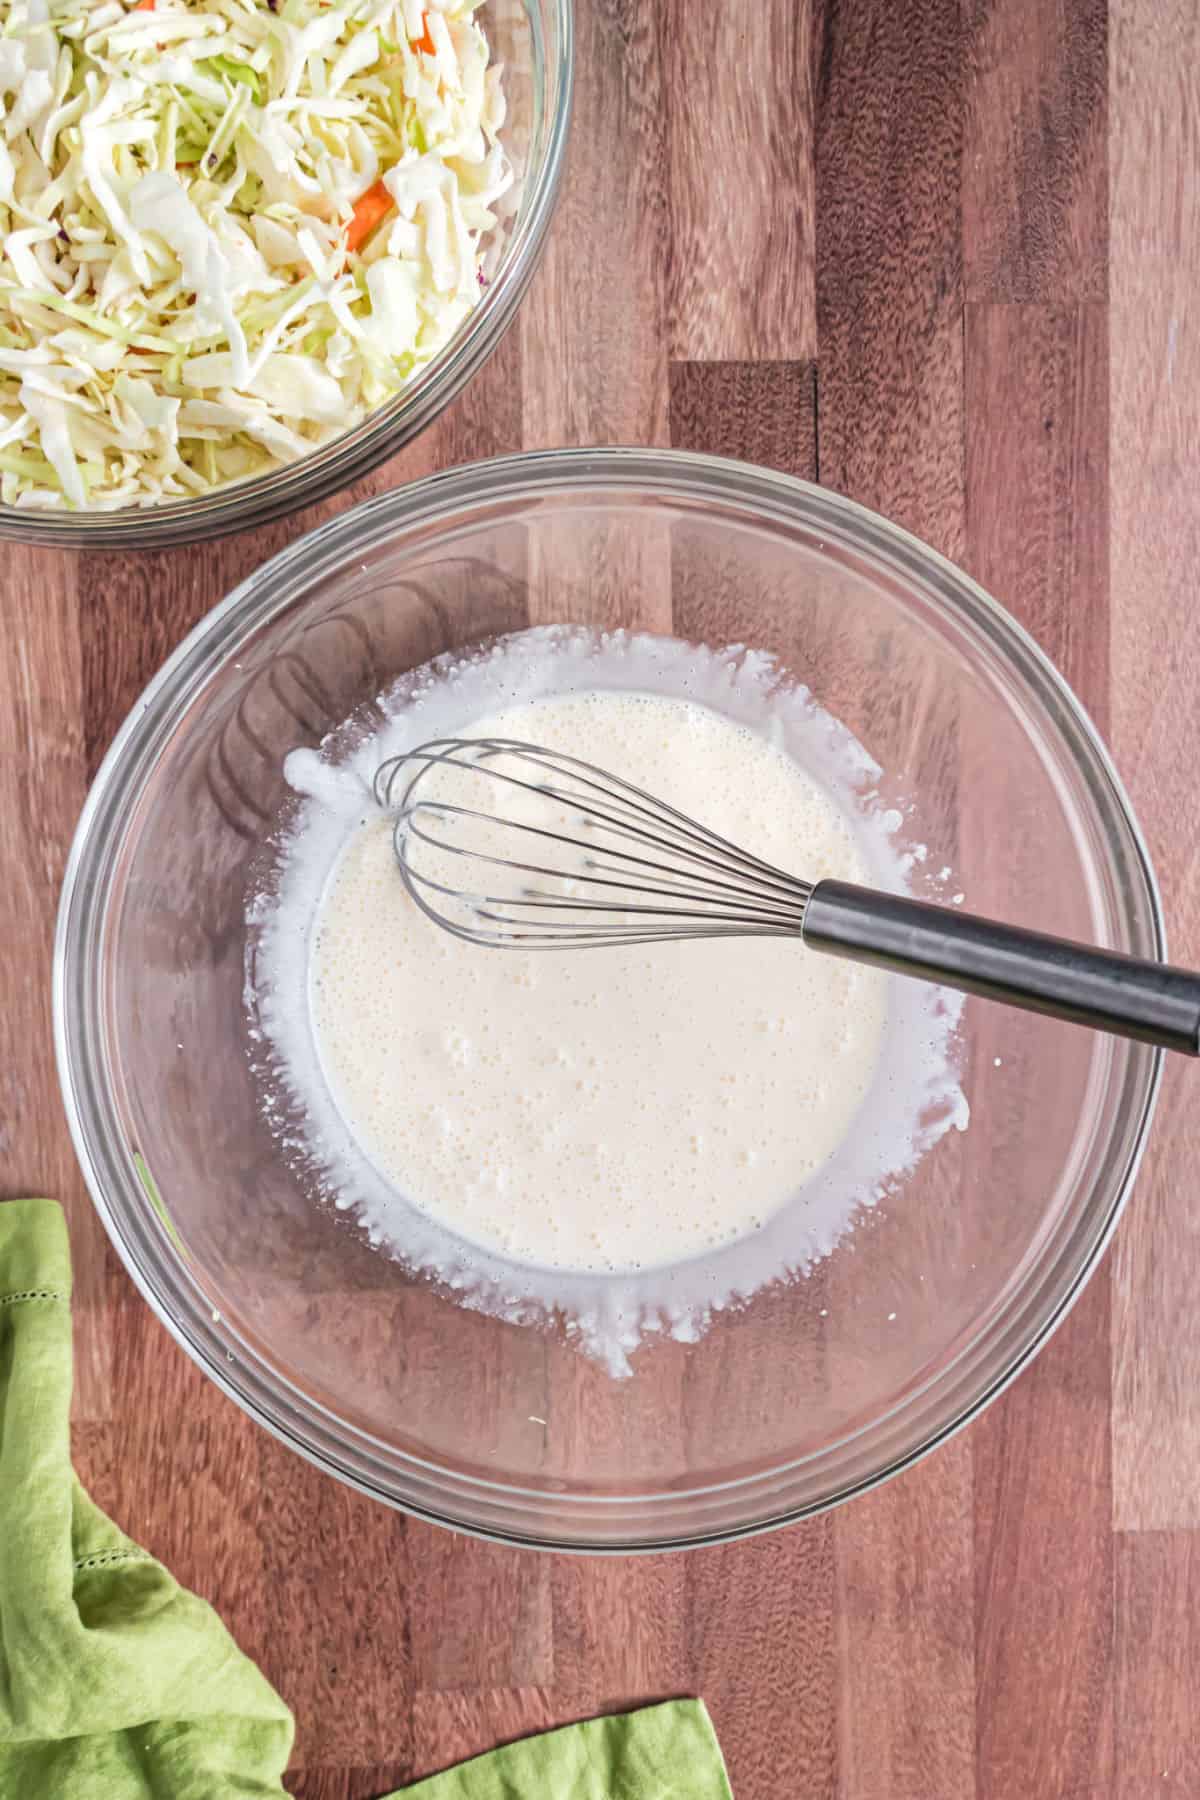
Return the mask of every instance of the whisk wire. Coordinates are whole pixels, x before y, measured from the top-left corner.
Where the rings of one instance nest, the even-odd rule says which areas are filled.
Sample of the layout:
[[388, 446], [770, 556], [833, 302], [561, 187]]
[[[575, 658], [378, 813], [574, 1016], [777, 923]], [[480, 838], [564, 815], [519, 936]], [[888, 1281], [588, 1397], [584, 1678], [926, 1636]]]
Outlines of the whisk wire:
[[[436, 836], [423, 825], [424, 818], [458, 817], [475, 820], [485, 816], [472, 809], [441, 801], [419, 801], [405, 812], [405, 838], [413, 837], [435, 849], [490, 866], [562, 879], [562, 869], [501, 857]], [[674, 896], [700, 902], [710, 899], [708, 894], [694, 888], [677, 888], [620, 879], [628, 870], [608, 870], [606, 865], [589, 856], [569, 879], [620, 891]], [[750, 886], [731, 882], [708, 881], [712, 891], [764, 905], [775, 905], [790, 915], [795, 905], [794, 893], [785, 901], [762, 900]], [[505, 828], [578, 849], [580, 842], [566, 834], [516, 820], [508, 820]], [[623, 856], [628, 863], [655, 872], [665, 867], [639, 855], [609, 851]], [[530, 890], [520, 898], [520, 903], [532, 903], [534, 898], [547, 904], [568, 905], [567, 898], [536, 895]], [[611, 902], [603, 903], [611, 911]]]
[[[421, 765], [406, 787], [402, 814], [426, 805], [437, 811], [450, 810], [444, 802], [413, 801], [414, 788], [428, 771], [440, 764], [486, 772], [491, 780], [576, 810], [589, 820], [615, 828], [653, 847], [676, 852], [683, 848], [690, 859], [723, 873], [729, 861], [748, 871], [794, 905], [797, 889], [808, 887], [641, 789], [576, 758], [514, 740], [494, 739], [446, 739], [433, 741], [383, 764], [375, 776], [376, 797], [385, 805], [391, 804], [391, 787], [400, 768], [415, 760]], [[573, 777], [604, 796], [606, 808], [571, 790], [532, 781], [487, 766], [488, 760], [508, 753], [556, 774], [558, 765], [566, 765]], [[605, 810], [612, 805], [650, 821], [658, 829], [651, 831], [633, 819]], [[637, 861], [633, 854], [606, 846], [606, 853]], [[695, 845], [720, 852], [720, 858], [700, 854]], [[581, 847], [576, 839], [561, 838], [575, 850]], [[476, 752], [471, 761], [464, 760], [463, 752]], [[506, 824], [519, 828], [522, 822], [509, 819]], [[663, 835], [664, 828], [674, 831], [674, 838]]]
[[[430, 741], [379, 766], [373, 788], [380, 804], [396, 813], [393, 845], [408, 892], [426, 916], [468, 941], [525, 948], [649, 943], [681, 938], [745, 935], [797, 935], [811, 888], [630, 783], [579, 759], [516, 740], [447, 738]], [[567, 811], [587, 836], [478, 807], [425, 790], [438, 768], [485, 779], [490, 787]], [[453, 857], [482, 874], [480, 882], [463, 888], [420, 864], [426, 850], [436, 859]], [[499, 852], [531, 841], [567, 852], [564, 867]], [[517, 892], [492, 893], [497, 871], [522, 879]], [[527, 885], [529, 876], [566, 884], [562, 893]], [[500, 759], [541, 773], [533, 779], [498, 765]]]

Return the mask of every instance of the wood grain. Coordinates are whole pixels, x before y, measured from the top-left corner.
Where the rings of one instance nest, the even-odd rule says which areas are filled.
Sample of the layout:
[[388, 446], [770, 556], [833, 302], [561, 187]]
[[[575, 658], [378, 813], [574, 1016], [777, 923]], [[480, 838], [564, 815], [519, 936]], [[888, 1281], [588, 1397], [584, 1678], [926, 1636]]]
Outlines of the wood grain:
[[844, 1691], [838, 1649], [839, 1606], [832, 1517], [824, 1516], [763, 1540], [752, 1557], [743, 1545], [697, 1551], [687, 1564], [687, 1616], [693, 1690], [705, 1696], [724, 1750], [735, 1795], [796, 1794], [814, 1800], [854, 1791], [839, 1784], [839, 1711]]
[[[961, 24], [957, 3], [904, 6], [871, 0], [866, 5], [826, 7], [818, 55], [816, 158], [817, 234], [817, 465], [820, 481], [899, 520], [953, 557], [962, 555], [965, 527], [963, 349], [959, 190], [962, 94]], [[836, 1516], [840, 1792], [896, 1800], [948, 1800], [973, 1792], [976, 1732], [973, 1615], [972, 1444], [967, 1438]], [[834, 1258], [826, 1274], [833, 1307], [845, 1279]]]
[[555, 1689], [575, 1715], [622, 1710], [644, 1697], [662, 1700], [693, 1691], [690, 1657], [692, 1642], [686, 1605], [688, 1569], [684, 1558], [661, 1556], [636, 1561], [555, 1560], [553, 1567]]
[[408, 1781], [408, 1768], [404, 1763], [350, 1768], [322, 1769], [290, 1772], [288, 1776], [288, 1792], [297, 1800], [374, 1800], [384, 1790], [390, 1792]]
[[[77, 1466], [102, 1506], [216, 1606], [298, 1714], [291, 1792], [308, 1800], [363, 1800], [510, 1738], [600, 1710], [688, 1692], [708, 1699], [740, 1800], [1129, 1800], [1196, 1795], [1200, 1489], [1200, 1234], [1188, 1202], [1200, 1164], [1189, 1071], [1170, 1071], [1149, 1155], [1111, 1260], [1031, 1370], [975, 1425], [915, 1470], [836, 1514], [742, 1546], [620, 1562], [540, 1558], [449, 1536], [333, 1484], [250, 1424], [177, 1349], [117, 1268], [75, 1172], [54, 1077], [48, 1006], [53, 905], [85, 783], [138, 690], [203, 611], [274, 550], [369, 492], [472, 457], [556, 443], [664, 442], [763, 462], [857, 496], [959, 558], [1026, 623], [1109, 731], [1160, 868], [1175, 953], [1200, 962], [1200, 886], [1193, 831], [1200, 667], [1200, 15], [1193, 0], [770, 0], [755, 12], [668, 0], [579, 0], [577, 117], [566, 188], [545, 261], [515, 327], [484, 371], [430, 432], [357, 490], [270, 531], [175, 557], [72, 558], [6, 549], [0, 583], [0, 833], [10, 913], [0, 946], [0, 1192], [53, 1191], [68, 1204], [76, 1264]], [[700, 632], [753, 619], [802, 665], [796, 610], [735, 592], [715, 565], [695, 584], [664, 545], [633, 565], [620, 542], [583, 536], [575, 548], [597, 621]], [[711, 1393], [677, 1382], [680, 1433], [716, 1405], [752, 1424], [755, 1404], [716, 1373]], [[580, 1455], [619, 1423], [600, 1386], [581, 1377], [571, 1422]], [[417, 1367], [430, 1353], [415, 1309], [403, 1349]], [[534, 570], [531, 616], [555, 616]]]
[[543, 371], [543, 378], [526, 384], [524, 404], [525, 447], [606, 443], [664, 444], [667, 434], [667, 353], [665, 300], [668, 219], [664, 89], [657, 9], [635, 0], [588, 0], [578, 9], [576, 64], [587, 76], [577, 83], [569, 166], [554, 230], [521, 317], [520, 330], [527, 361]]
[[673, 448], [737, 458], [813, 481], [817, 472], [817, 376], [814, 362], [770, 362], [672, 362], [669, 373], [670, 438]]
[[326, 1479], [306, 1463], [297, 1475], [294, 1455], [272, 1438], [257, 1433], [255, 1466], [246, 1473], [261, 1569], [259, 1596], [243, 1609], [254, 1638], [242, 1642], [281, 1692], [303, 1692], [307, 1701], [298, 1711], [295, 1760], [310, 1769], [381, 1765], [412, 1767], [417, 1661], [409, 1611], [416, 1570], [409, 1521]]
[[675, 103], [668, 113], [671, 217], [668, 329], [671, 355], [682, 361], [808, 359], [816, 351], [814, 170], [811, 155], [812, 92], [810, 0], [761, 0], [751, 11], [739, 6], [706, 7], [689, 0], [667, 0], [662, 12], [666, 82]]
[[861, 0], [855, 5], [826, 4], [818, 23], [815, 145], [818, 354], [818, 470], [820, 482], [888, 515], [953, 558], [961, 558], [963, 543], [962, 253], [960, 208], [963, 90], [962, 32], [959, 0]]
[[965, 328], [967, 568], [1030, 632], [1082, 699], [1101, 730], [1107, 725], [1109, 677], [1108, 412], [1108, 333], [1105, 307], [968, 306]]
[[1115, 1800], [1188, 1800], [1200, 1790], [1200, 1736], [1195, 1729], [1200, 1701], [1200, 1549], [1195, 1532], [1118, 1534], [1117, 1541], [1117, 1742]]
[[552, 1562], [548, 1559], [482, 1544], [460, 1535], [415, 1525], [414, 1555], [407, 1593], [413, 1619], [412, 1650], [422, 1674], [422, 1688], [438, 1692], [510, 1687], [519, 1689], [551, 1684], [555, 1676], [555, 1623], [552, 1617]]
[[115, 1259], [86, 1193], [72, 1154], [55, 1069], [49, 990], [56, 905], [74, 823], [86, 791], [85, 724], [73, 563], [11, 546], [5, 550], [0, 645], [0, 865], [5, 873], [6, 915], [0, 951], [0, 1195], [47, 1193], [60, 1199], [67, 1211], [74, 1262], [76, 1380], [73, 1413], [78, 1420], [103, 1421], [110, 1416], [112, 1395], [112, 1331], [106, 1303]]
[[[543, 370], [543, 379], [525, 384], [524, 441], [527, 448], [605, 443], [662, 444], [668, 440], [666, 278], [669, 237], [662, 49], [657, 11], [638, 0], [589, 0], [577, 13], [577, 67], [588, 71], [577, 87], [569, 164], [555, 227], [519, 326], [527, 360]], [[630, 545], [602, 523], [564, 520], [552, 579], [530, 569], [530, 622], [555, 623], [563, 617], [561, 586], [570, 581], [581, 621], [669, 631], [668, 544]]]
[[[1195, 701], [1200, 672], [1200, 613], [1195, 604], [1196, 571], [1200, 566], [1200, 110], [1200, 12], [1187, 0], [1146, 11], [1120, 0], [1111, 10], [1111, 197], [1112, 589], [1121, 602], [1113, 617], [1111, 727], [1114, 750], [1154, 851], [1174, 956], [1200, 963], [1200, 873], [1194, 819], [1200, 728]], [[1191, 1201], [1200, 1154], [1194, 1091], [1186, 1068], [1168, 1068], [1150, 1147], [1114, 1256], [1114, 1516], [1120, 1528], [1168, 1530], [1200, 1527], [1200, 1339], [1193, 1324], [1200, 1271], [1200, 1231]]]
[[[1109, 699], [1107, 191], [1105, 7], [1005, 1], [966, 7], [963, 203], [964, 290], [967, 304], [964, 341], [966, 422], [966, 565], [1036, 638], [1103, 728]], [[1113, 1574], [1108, 1271], [1104, 1268], [1030, 1372], [991, 1409], [974, 1430], [976, 1699], [978, 1800], [1021, 1792], [1100, 1799], [1113, 1791]], [[1070, 1515], [1074, 1580], [1060, 1583], [1064, 1504]], [[985, 1088], [981, 1105], [1003, 1104]]]
[[[1112, 1792], [1113, 1713], [1112, 1672], [1113, 1602], [1108, 1269], [1102, 1266], [1079, 1304], [1028, 1373], [980, 1420], [974, 1431], [975, 1613], [979, 1800], [1025, 1792], [1100, 1799]], [[967, 566], [1035, 636], [1102, 726], [1107, 720], [1109, 685], [1107, 314], [1102, 306], [1053, 307], [1005, 304], [968, 306], [965, 332]], [[1064, 1586], [1056, 1577], [1064, 1546], [1061, 1506], [1068, 1506], [1075, 1580]], [[1002, 1050], [1003, 1021], [982, 1021]], [[1013, 845], [998, 844], [996, 855], [1012, 856]], [[984, 1089], [980, 1105], [998, 1104]]]
[[962, 215], [966, 295], [971, 301], [1102, 302], [1107, 298], [1107, 10], [1105, 0], [965, 0], [965, 98]]
[[963, 1436], [943, 1448], [936, 1462], [925, 1462], [834, 1516], [838, 1564], [838, 1605], [841, 1792], [873, 1800], [959, 1800], [973, 1794], [976, 1753], [974, 1633], [970, 1599], [973, 1561], [971, 1506], [972, 1443]]
[[[977, 1792], [979, 1799], [1041, 1793], [1099, 1800], [1113, 1793], [1113, 1555], [1107, 1351], [1110, 1321], [1108, 1272], [1102, 1270], [1030, 1371], [987, 1413], [974, 1432], [976, 1697], [979, 1722]], [[1063, 1559], [1070, 1555], [1070, 1579], [1063, 1579]]]

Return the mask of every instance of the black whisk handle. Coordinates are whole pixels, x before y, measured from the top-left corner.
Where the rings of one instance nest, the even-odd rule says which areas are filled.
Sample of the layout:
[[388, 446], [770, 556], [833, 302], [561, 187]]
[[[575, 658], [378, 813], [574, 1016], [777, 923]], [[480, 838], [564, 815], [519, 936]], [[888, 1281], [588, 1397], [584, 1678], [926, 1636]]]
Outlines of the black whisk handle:
[[1200, 974], [1155, 961], [1146, 961], [979, 917], [953, 909], [829, 880], [817, 884], [807, 903], [802, 929], [803, 941], [812, 948], [928, 980], [1026, 1010], [1035, 1011], [1195, 1056], [1200, 1054]]

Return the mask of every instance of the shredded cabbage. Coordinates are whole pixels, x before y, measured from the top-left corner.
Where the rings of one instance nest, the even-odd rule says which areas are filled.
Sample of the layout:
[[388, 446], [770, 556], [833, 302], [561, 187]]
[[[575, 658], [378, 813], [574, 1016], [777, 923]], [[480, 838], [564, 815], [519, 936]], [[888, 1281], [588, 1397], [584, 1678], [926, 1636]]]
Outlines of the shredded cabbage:
[[0, 496], [8, 505], [107, 510], [186, 498], [272, 470], [352, 427], [411, 380], [446, 343], [480, 296], [484, 247], [513, 174], [499, 139], [505, 99], [471, 0], [146, 0], [131, 11], [119, 0], [6, 0], [0, 43]]

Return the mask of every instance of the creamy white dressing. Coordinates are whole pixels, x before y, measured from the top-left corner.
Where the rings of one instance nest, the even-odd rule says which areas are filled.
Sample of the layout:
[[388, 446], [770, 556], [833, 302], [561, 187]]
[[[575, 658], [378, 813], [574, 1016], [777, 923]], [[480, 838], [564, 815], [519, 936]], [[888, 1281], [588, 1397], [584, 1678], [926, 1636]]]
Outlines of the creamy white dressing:
[[[455, 1233], [522, 1261], [581, 1271], [644, 1269], [680, 1261], [755, 1230], [830, 1159], [867, 1095], [878, 1062], [886, 1010], [885, 977], [780, 940], [731, 938], [549, 955], [466, 944], [421, 914], [398, 878], [389, 820], [372, 820], [353, 837], [323, 899], [312, 944], [309, 974], [313, 1027], [329, 1086], [350, 1129], [385, 1179]], [[596, 692], [537, 701], [482, 718], [472, 731], [564, 749], [650, 791], [775, 865], [860, 882], [867, 874], [845, 818], [793, 760], [753, 732], [689, 701], [650, 695]]]
[[358, 1215], [376, 1245], [445, 1281], [471, 1304], [521, 1320], [565, 1313], [581, 1342], [620, 1375], [647, 1328], [693, 1337], [715, 1308], [811, 1266], [952, 1126], [967, 1121], [952, 1059], [956, 1007], [936, 993], [772, 939], [736, 939], [552, 954], [485, 949], [448, 936], [413, 907], [394, 864], [390, 822], [370, 800], [370, 780], [382, 759], [449, 730], [544, 742], [615, 771], [773, 863], [812, 881], [830, 875], [903, 887], [902, 814], [876, 801], [877, 771], [855, 740], [763, 658], [737, 651], [720, 655], [664, 640], [558, 631], [528, 632], [483, 655], [417, 673], [385, 700], [385, 729], [336, 734], [324, 753], [295, 752], [286, 773], [303, 800], [282, 842], [277, 876], [253, 905], [248, 994], [266, 1111], [317, 1191]]

